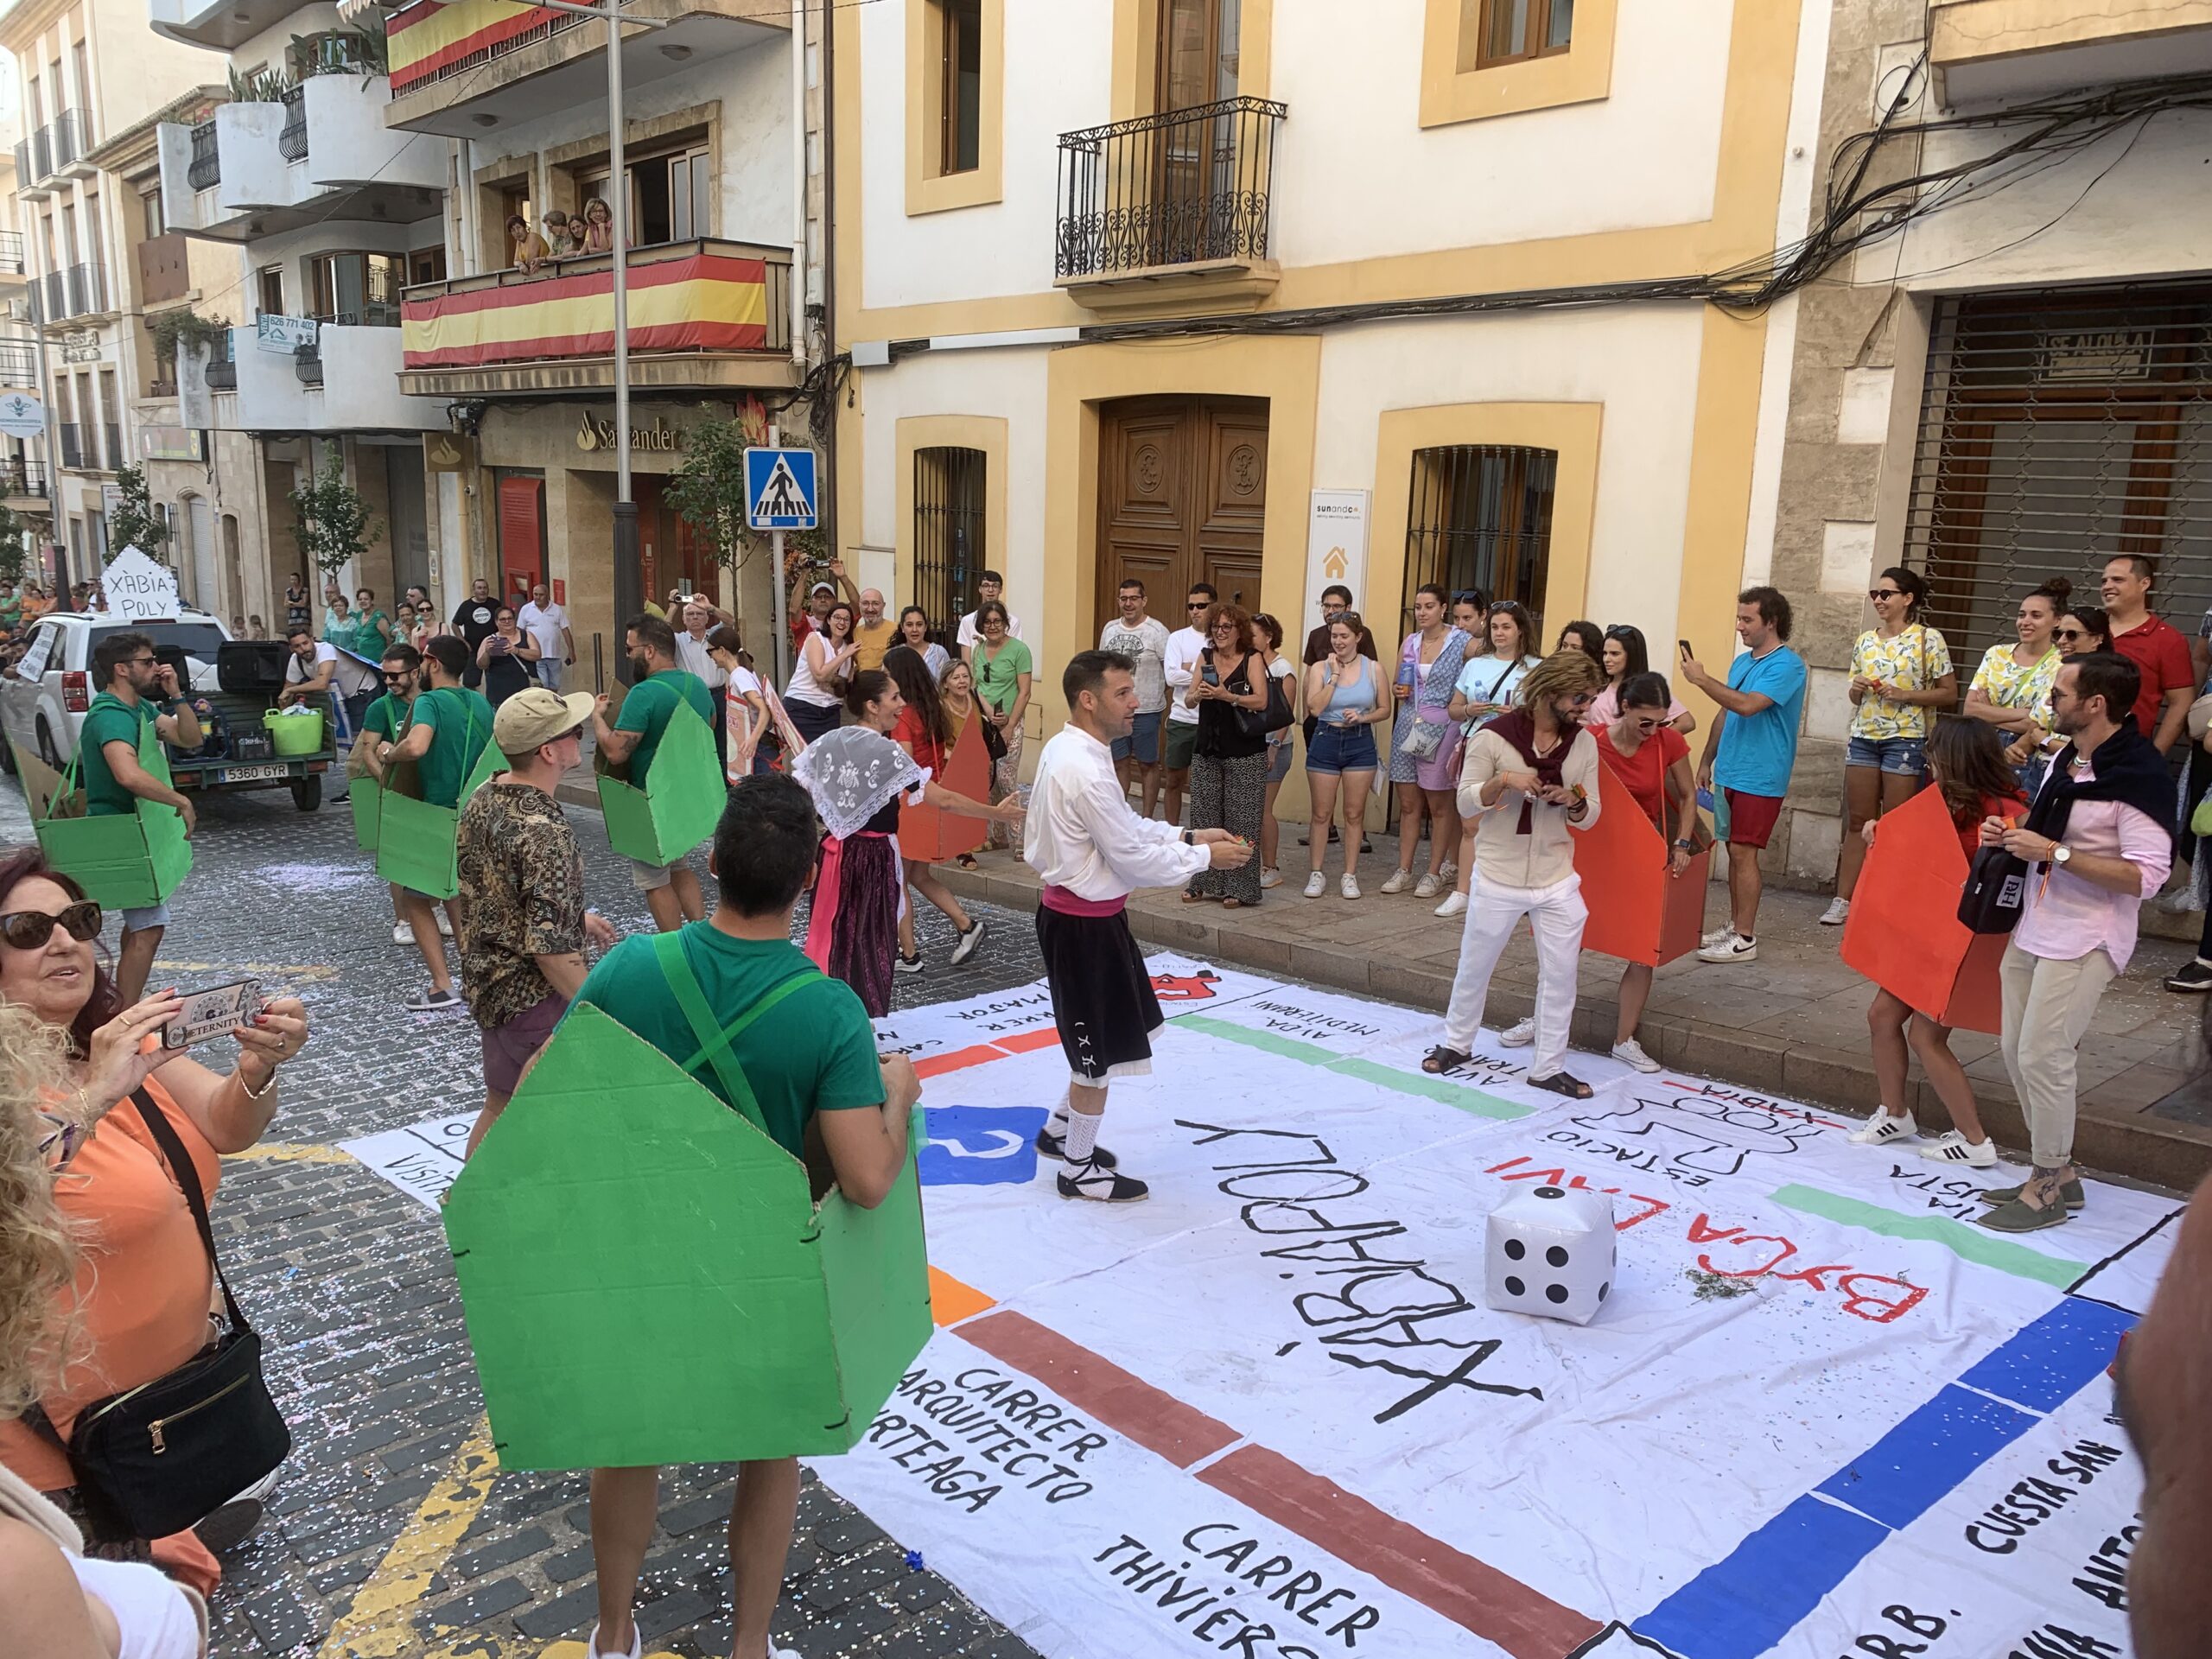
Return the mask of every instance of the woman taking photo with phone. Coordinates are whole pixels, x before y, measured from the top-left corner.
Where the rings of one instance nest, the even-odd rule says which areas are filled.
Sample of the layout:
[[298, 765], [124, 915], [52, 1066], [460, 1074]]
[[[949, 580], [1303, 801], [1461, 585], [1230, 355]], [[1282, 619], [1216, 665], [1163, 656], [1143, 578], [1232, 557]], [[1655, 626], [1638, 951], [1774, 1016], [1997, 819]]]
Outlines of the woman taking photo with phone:
[[535, 682], [536, 664], [542, 653], [535, 640], [519, 629], [516, 610], [503, 603], [497, 607], [493, 632], [484, 639], [477, 651], [477, 664], [482, 675], [484, 696], [495, 707]]
[[1329, 655], [1306, 670], [1305, 705], [1315, 724], [1306, 750], [1311, 821], [1309, 826], [1310, 873], [1304, 891], [1306, 898], [1319, 898], [1326, 888], [1323, 866], [1335, 809], [1341, 800], [1344, 816], [1344, 866], [1340, 879], [1340, 895], [1349, 901], [1361, 897], [1357, 875], [1367, 803], [1379, 766], [1375, 728], [1392, 718], [1392, 705], [1384, 694], [1378, 664], [1360, 648], [1365, 626], [1356, 612], [1340, 612], [1328, 625]]
[[[1401, 824], [1396, 868], [1380, 890], [1393, 895], [1412, 887], [1415, 898], [1430, 899], [1458, 876], [1460, 824], [1453, 798], [1463, 734], [1448, 711], [1471, 640], [1447, 620], [1448, 594], [1441, 585], [1428, 582], [1417, 588], [1413, 602], [1414, 629], [1401, 644], [1395, 671], [1396, 718], [1389, 772], [1396, 791]], [[1427, 871], [1416, 882], [1414, 873], [1423, 823], [1427, 823], [1431, 842]]]
[[1924, 745], [1932, 710], [1953, 708], [1957, 699], [1955, 672], [1944, 636], [1918, 620], [1929, 590], [1924, 578], [1901, 567], [1884, 570], [1869, 593], [1878, 626], [1861, 634], [1852, 653], [1847, 695], [1855, 709], [1847, 747], [1845, 785], [1847, 824], [1840, 847], [1835, 896], [1819, 920], [1822, 925], [1842, 925], [1865, 855], [1864, 825], [1912, 797], [1923, 782]]
[[214, 1268], [163, 1139], [187, 1158], [204, 1201], [220, 1180], [219, 1154], [240, 1153], [257, 1143], [279, 1107], [279, 1070], [308, 1040], [307, 1013], [296, 997], [270, 1001], [250, 1025], [232, 1029], [238, 1058], [222, 1074], [159, 1040], [183, 1002], [166, 990], [125, 1007], [97, 950], [103, 912], [70, 878], [50, 868], [35, 848], [0, 861], [0, 1001], [34, 1017], [66, 1051], [64, 1095], [46, 1109], [54, 1117], [44, 1141], [56, 1200], [82, 1254], [73, 1286], [59, 1298], [56, 1318], [75, 1324], [77, 1341], [61, 1373], [40, 1389], [45, 1432], [25, 1419], [0, 1421], [0, 1463], [58, 1505], [86, 1534], [88, 1552], [111, 1560], [154, 1560], [206, 1595], [221, 1574], [210, 1547], [192, 1531], [151, 1540], [118, 1530], [106, 1504], [78, 1490], [79, 1475], [64, 1449], [86, 1408], [163, 1378], [200, 1357], [213, 1343]]

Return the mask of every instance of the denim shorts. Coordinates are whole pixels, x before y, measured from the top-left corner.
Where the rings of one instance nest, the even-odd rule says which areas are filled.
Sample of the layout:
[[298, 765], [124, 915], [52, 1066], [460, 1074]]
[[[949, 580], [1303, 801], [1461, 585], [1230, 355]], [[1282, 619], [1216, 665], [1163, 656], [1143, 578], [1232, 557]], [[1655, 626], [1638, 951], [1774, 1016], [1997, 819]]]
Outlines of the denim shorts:
[[1268, 748], [1269, 763], [1265, 781], [1269, 784], [1280, 783], [1287, 779], [1291, 768], [1293, 743], [1286, 736], [1285, 741], [1271, 743]]
[[1115, 740], [1111, 745], [1111, 759], [1116, 762], [1133, 760], [1141, 766], [1154, 766], [1160, 759], [1160, 728], [1165, 716], [1165, 710], [1136, 713], [1129, 736]]
[[1907, 737], [1873, 740], [1853, 735], [1847, 742], [1847, 767], [1877, 769], [1885, 773], [1917, 778], [1924, 774], [1924, 739]]
[[1371, 725], [1342, 726], [1324, 722], [1318, 725], [1307, 750], [1306, 766], [1309, 772], [1334, 775], [1348, 771], [1374, 771], [1379, 768], [1379, 756]]

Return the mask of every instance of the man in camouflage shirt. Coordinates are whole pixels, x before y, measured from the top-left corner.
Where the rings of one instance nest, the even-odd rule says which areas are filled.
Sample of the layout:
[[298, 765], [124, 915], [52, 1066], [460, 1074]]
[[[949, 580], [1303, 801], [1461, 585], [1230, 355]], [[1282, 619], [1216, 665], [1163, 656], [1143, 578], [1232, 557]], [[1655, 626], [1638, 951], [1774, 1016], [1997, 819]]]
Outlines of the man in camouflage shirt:
[[457, 858], [461, 918], [459, 942], [463, 983], [471, 1012], [480, 1029], [486, 1099], [467, 1146], [471, 1154], [513, 1094], [531, 1060], [550, 1036], [586, 975], [585, 945], [611, 946], [618, 936], [605, 918], [584, 907], [582, 851], [554, 794], [561, 779], [581, 761], [581, 731], [603, 700], [582, 692], [567, 696], [533, 687], [512, 696], [499, 707], [492, 736], [511, 765], [472, 796], [458, 821]]

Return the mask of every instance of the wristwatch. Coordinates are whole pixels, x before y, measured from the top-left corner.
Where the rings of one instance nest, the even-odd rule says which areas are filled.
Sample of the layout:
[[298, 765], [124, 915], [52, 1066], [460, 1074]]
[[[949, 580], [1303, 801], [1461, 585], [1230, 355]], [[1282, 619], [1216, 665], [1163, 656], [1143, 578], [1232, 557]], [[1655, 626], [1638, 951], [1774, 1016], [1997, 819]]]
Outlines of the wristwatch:
[[1192, 833], [1189, 829], [1182, 830], [1180, 838], [1184, 845], [1195, 847], [1196, 843]]
[[2050, 861], [2056, 865], [2063, 868], [2068, 864], [2072, 855], [2072, 849], [2062, 842], [2054, 842], [2050, 855]]
[[1674, 847], [1686, 850], [1694, 850], [1694, 842], [1691, 840], [1684, 838], [1678, 838], [1673, 842]]

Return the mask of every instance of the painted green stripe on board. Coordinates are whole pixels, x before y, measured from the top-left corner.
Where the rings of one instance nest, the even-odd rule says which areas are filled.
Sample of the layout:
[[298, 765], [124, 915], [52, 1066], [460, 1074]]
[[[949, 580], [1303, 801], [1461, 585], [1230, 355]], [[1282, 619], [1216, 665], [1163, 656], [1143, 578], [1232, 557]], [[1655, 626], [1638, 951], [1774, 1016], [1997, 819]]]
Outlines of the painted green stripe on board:
[[1889, 1236], [1936, 1243], [1964, 1260], [2063, 1290], [2087, 1272], [2087, 1264], [2052, 1257], [1966, 1222], [1942, 1216], [1910, 1216], [1859, 1200], [1800, 1185], [1789, 1185], [1773, 1192], [1774, 1201], [1794, 1211]]
[[1205, 1015], [1188, 1014], [1176, 1016], [1173, 1023], [1295, 1061], [1338, 1072], [1395, 1091], [1438, 1102], [1476, 1116], [1508, 1122], [1531, 1115], [1535, 1109], [1446, 1078], [1410, 1072], [1358, 1057], [1340, 1055], [1325, 1047]]

